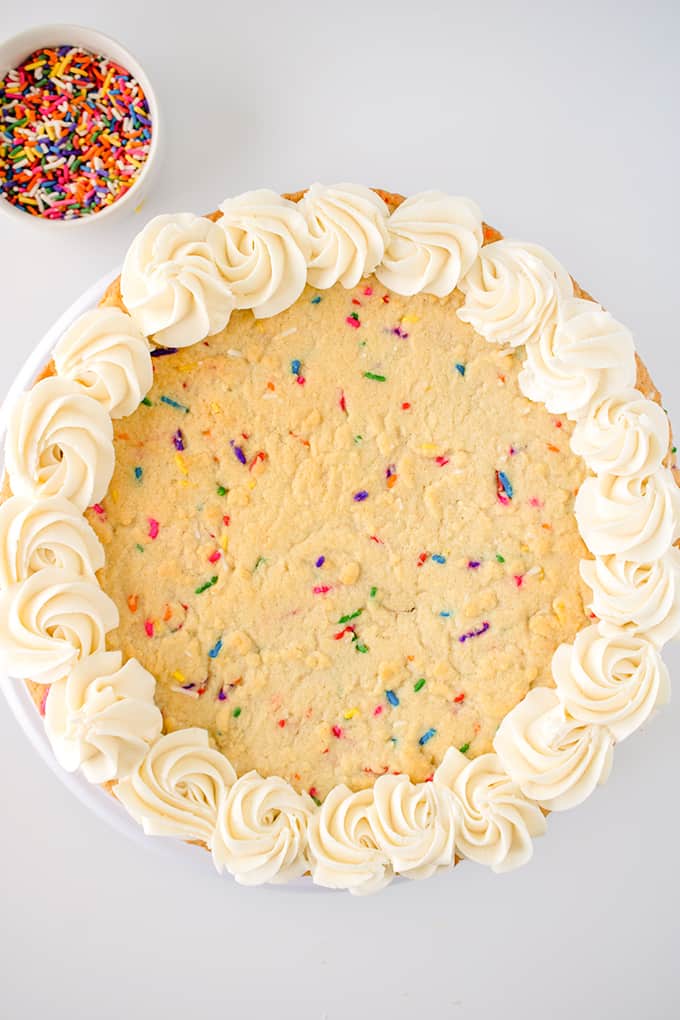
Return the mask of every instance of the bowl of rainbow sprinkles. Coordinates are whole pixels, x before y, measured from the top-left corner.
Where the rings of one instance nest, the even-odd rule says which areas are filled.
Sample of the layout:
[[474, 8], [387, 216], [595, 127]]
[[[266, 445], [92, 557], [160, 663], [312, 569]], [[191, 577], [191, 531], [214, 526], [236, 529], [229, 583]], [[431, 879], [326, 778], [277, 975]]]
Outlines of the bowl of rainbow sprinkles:
[[52, 25], [30, 29], [0, 44], [0, 212], [20, 221], [73, 227], [139, 209], [150, 183], [159, 152], [159, 117], [157, 100], [147, 75], [136, 59], [116, 41], [95, 30], [72, 25]]

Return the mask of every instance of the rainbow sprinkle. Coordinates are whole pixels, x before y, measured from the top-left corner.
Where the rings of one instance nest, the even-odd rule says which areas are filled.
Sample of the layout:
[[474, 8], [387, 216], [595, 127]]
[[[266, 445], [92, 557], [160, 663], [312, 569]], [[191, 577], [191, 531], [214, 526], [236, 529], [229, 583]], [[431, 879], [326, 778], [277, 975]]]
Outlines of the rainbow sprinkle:
[[185, 405], [165, 395], [160, 397], [160, 401], [165, 404], [184, 413], [189, 413], [189, 408]]
[[101, 55], [67, 45], [38, 49], [0, 80], [0, 193], [14, 206], [36, 217], [69, 220], [91, 215], [108, 207], [130, 190], [149, 155], [152, 131], [148, 102], [139, 83], [125, 68]]
[[430, 728], [419, 738], [418, 742], [420, 746], [423, 746], [436, 735], [436, 729]]
[[398, 697], [393, 690], [386, 690], [385, 695], [388, 702], [394, 707], [399, 706], [400, 702]]
[[222, 648], [223, 644], [222, 640], [220, 637], [215, 644], [208, 652], [209, 658], [214, 659], [218, 656]]

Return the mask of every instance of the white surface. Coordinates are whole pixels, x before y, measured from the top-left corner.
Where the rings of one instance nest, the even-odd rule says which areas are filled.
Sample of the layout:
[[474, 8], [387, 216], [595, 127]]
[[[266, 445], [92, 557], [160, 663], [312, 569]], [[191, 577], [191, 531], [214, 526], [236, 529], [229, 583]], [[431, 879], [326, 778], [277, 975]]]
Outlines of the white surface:
[[[680, 894], [677, 863], [680, 695], [644, 732], [618, 748], [612, 779], [584, 807], [551, 819], [531, 866], [502, 878], [469, 864], [427, 883], [402, 883], [382, 895], [360, 901], [341, 895], [299, 896], [285, 890], [246, 890], [173, 856], [147, 853], [90, 814], [48, 770], [0, 701], [0, 788], [3, 806], [0, 939], [1, 1013], [12, 1020], [187, 1018], [219, 1011], [251, 1019], [475, 1018], [669, 1020], [680, 1010], [677, 970]], [[542, 242], [630, 328], [680, 428], [678, 329], [680, 319], [677, 97], [680, 12], [674, 3], [647, 3], [632, 14], [613, 4], [421, 3], [364, 3], [284, 5], [194, 1], [189, 5], [119, 0], [116, 5], [62, 1], [58, 17], [98, 27], [131, 48], [150, 73], [166, 116], [165, 166], [143, 216], [174, 209], [211, 210], [223, 196], [259, 185], [291, 190], [314, 180], [358, 180], [405, 192], [436, 186], [475, 197], [488, 220], [510, 235]], [[39, 337], [84, 288], [118, 262], [137, 225], [118, 221], [58, 237], [2, 220], [1, 393]], [[0, 31], [9, 34], [56, 17], [53, 3], [33, 0], [30, 14], [4, 8]], [[678, 646], [665, 653], [679, 686], [680, 656]]]

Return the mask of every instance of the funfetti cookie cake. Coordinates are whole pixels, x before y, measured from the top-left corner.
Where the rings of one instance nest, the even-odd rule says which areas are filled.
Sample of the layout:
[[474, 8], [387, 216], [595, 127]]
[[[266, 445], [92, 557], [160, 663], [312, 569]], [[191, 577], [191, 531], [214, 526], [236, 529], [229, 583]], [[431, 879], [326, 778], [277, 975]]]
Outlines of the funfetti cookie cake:
[[527, 862], [551, 812], [576, 806], [607, 778], [616, 743], [634, 733], [669, 696], [669, 679], [659, 651], [678, 629], [680, 508], [668, 421], [627, 329], [579, 288], [556, 259], [536, 244], [506, 240], [484, 223], [474, 202], [432, 191], [406, 198], [353, 185], [316, 186], [287, 198], [263, 189], [226, 200], [215, 216], [170, 215], [154, 218], [132, 242], [119, 281], [63, 335], [43, 376], [14, 407], [6, 442], [5, 500], [0, 510], [0, 643], [8, 673], [28, 680], [59, 763], [109, 788], [147, 833], [201, 842], [217, 866], [248, 885], [310, 876], [319, 885], [362, 893], [385, 887], [396, 874], [423, 879], [465, 857], [503, 872]]

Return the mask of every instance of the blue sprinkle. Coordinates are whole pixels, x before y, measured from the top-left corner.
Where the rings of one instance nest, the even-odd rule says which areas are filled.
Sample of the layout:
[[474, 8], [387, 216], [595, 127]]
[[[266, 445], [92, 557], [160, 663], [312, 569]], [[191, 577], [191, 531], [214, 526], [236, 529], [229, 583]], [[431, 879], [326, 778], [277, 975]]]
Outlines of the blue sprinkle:
[[219, 638], [213, 647], [209, 650], [208, 655], [211, 659], [215, 659], [218, 655], [222, 648], [223, 643], [221, 638]]
[[320, 303], [322, 299], [320, 295], [316, 295], [311, 299], [311, 303], [316, 304]]
[[466, 368], [465, 364], [459, 363], [455, 363], [455, 367], [458, 373], [463, 377], [465, 376]]
[[297, 376], [300, 374], [301, 366], [301, 361], [298, 359], [293, 359], [291, 362], [291, 373]]
[[177, 401], [169, 397], [165, 396], [161, 396], [160, 399], [161, 402], [176, 409], [183, 411], [185, 413], [189, 413], [189, 408]]
[[440, 614], [439, 612], [440, 617], [447, 618], [451, 616], [451, 612], [449, 611], [440, 611]]
[[399, 699], [395, 692], [392, 690], [386, 690], [385, 695], [388, 701], [392, 706], [396, 707], [400, 704]]
[[430, 728], [420, 737], [418, 742], [420, 746], [424, 746], [430, 739], [436, 735], [436, 729]]
[[498, 477], [500, 482], [509, 500], [513, 498], [513, 488], [507, 476], [503, 471], [498, 471]]
[[325, 556], [321, 555], [322, 556], [319, 556], [315, 563], [315, 567], [319, 568], [322, 566], [325, 561]]
[[170, 355], [177, 353], [178, 349], [179, 348], [169, 347], [167, 348], [156, 348], [150, 351], [150, 356], [155, 358]]
[[432, 554], [431, 559], [435, 562], [441, 564], [446, 564], [446, 557], [440, 554]]
[[143, 469], [141, 467], [137, 466], [134, 470], [135, 477], [137, 480], [141, 479], [143, 473]]
[[360, 490], [353, 495], [353, 499], [357, 502], [361, 502], [368, 498], [369, 493], [365, 490]]

